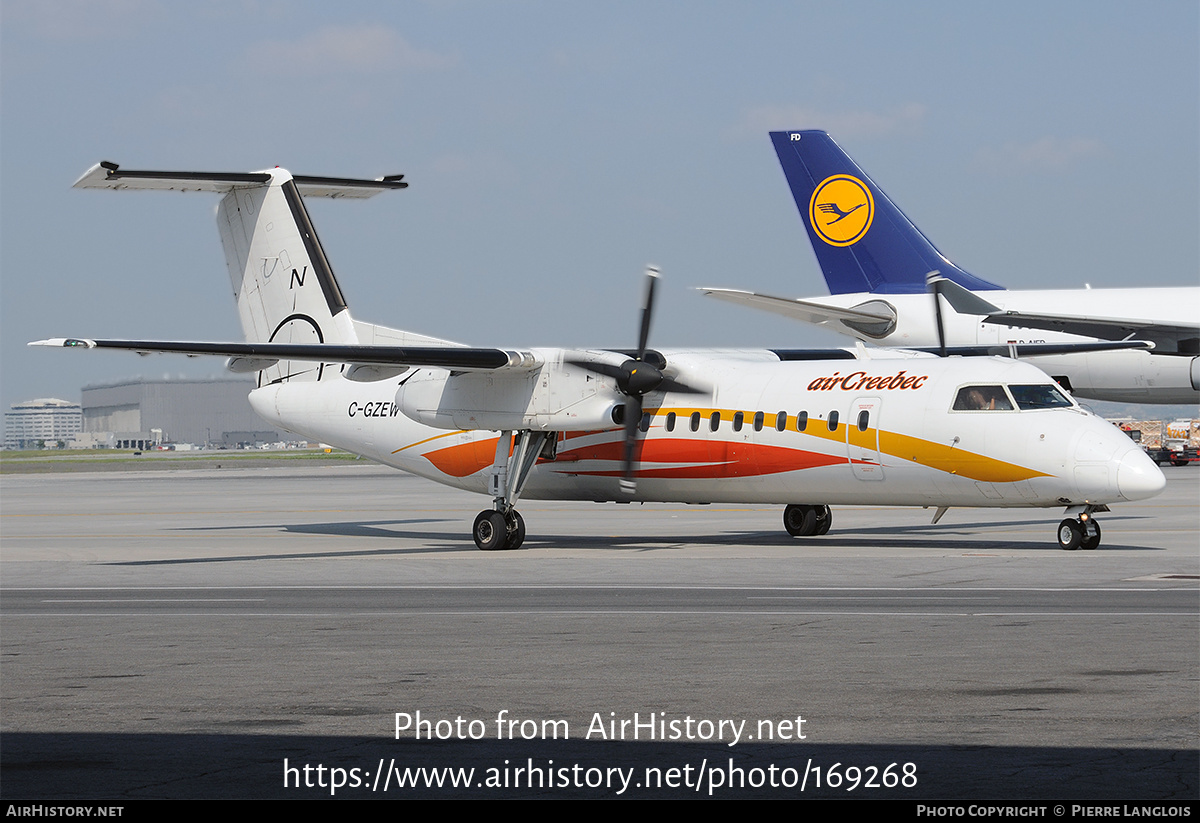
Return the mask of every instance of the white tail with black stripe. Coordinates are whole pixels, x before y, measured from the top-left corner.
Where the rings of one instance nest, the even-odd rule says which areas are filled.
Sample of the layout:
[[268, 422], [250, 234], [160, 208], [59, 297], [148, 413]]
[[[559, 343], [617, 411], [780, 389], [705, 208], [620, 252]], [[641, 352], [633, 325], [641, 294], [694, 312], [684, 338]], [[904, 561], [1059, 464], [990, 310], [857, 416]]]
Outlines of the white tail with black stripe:
[[[249, 173], [226, 173], [125, 170], [107, 161], [93, 167], [74, 184], [76, 188], [137, 189], [216, 192], [224, 195], [217, 210], [217, 221], [245, 340], [249, 343], [315, 344], [390, 343], [434, 345], [443, 341], [354, 321], [305, 206], [304, 196], [367, 198], [385, 190], [406, 188], [401, 175], [373, 180], [296, 176], [281, 168]], [[291, 381], [317, 381], [326, 376], [328, 364], [309, 361], [261, 361], [243, 357], [229, 363], [234, 371], [259, 371], [259, 385]]]

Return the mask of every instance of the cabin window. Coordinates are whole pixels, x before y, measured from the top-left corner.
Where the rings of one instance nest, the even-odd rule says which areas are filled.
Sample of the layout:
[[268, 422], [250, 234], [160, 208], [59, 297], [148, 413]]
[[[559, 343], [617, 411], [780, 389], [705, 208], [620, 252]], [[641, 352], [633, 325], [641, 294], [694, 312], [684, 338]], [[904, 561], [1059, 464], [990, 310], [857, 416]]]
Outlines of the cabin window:
[[665, 430], [672, 433], [675, 427], [676, 417], [676, 413], [671, 412], [666, 415]]
[[857, 423], [857, 427], [860, 432], [864, 432], [867, 430], [869, 422], [869, 410], [861, 410], [858, 416]]
[[777, 413], [775, 427], [777, 431], [782, 432], [786, 429], [787, 420], [788, 416], [786, 412], [782, 411]]
[[835, 410], [830, 412], [827, 425], [830, 432], [835, 432], [837, 429], [839, 417], [839, 412]]
[[1045, 385], [1010, 385], [1010, 389], [1019, 409], [1026, 410], [1060, 407], [1069, 407], [1073, 405], [1072, 401], [1055, 385], [1043, 384]]
[[1001, 386], [976, 385], [963, 387], [958, 391], [953, 406], [953, 410], [960, 411], [977, 411], [1012, 410], [1012, 405]]
[[710, 417], [710, 427], [711, 431], [718, 431], [721, 420], [721, 416], [720, 412], [713, 412]]
[[732, 423], [733, 431], [738, 432], [742, 429], [744, 421], [744, 413], [739, 411], [734, 414]]
[[690, 418], [690, 427], [693, 432], [698, 431], [700, 426], [700, 420], [701, 416], [699, 412], [693, 412]]
[[808, 419], [808, 413], [805, 411], [800, 411], [796, 417], [796, 429], [798, 432], [802, 432], [806, 430]]
[[763, 430], [765, 414], [760, 411], [755, 413], [753, 426], [755, 431], [759, 431]]
[[648, 412], [642, 414], [642, 417], [640, 423], [640, 430], [643, 432], [647, 432], [650, 426], [653, 415]]

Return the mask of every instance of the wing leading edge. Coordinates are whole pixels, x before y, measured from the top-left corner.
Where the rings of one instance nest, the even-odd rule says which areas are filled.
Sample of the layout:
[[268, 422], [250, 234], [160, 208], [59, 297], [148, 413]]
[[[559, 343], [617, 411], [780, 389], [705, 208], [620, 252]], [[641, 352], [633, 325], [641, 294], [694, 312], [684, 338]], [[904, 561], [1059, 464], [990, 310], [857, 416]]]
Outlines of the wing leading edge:
[[545, 360], [535, 352], [486, 348], [455, 347], [410, 347], [321, 344], [247, 343], [166, 341], [108, 340], [77, 338], [53, 338], [29, 343], [30, 346], [125, 350], [141, 353], [172, 353], [193, 356], [222, 356], [240, 359], [244, 364], [238, 371], [259, 370], [282, 360], [295, 360], [362, 365], [444, 368], [457, 371], [532, 370], [542, 365]]

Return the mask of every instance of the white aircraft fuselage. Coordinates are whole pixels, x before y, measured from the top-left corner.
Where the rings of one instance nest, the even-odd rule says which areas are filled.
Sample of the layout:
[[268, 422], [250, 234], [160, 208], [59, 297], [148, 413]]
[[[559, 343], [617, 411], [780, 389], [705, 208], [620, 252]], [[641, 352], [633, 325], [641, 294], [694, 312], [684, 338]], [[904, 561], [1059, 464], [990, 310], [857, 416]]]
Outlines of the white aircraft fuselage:
[[[1164, 403], [1200, 403], [1200, 357], [1158, 354], [1152, 350], [1125, 350], [1036, 356], [1030, 361], [1069, 387], [1076, 397], [1119, 402]], [[1063, 312], [1067, 306], [1073, 316], [1122, 318], [1131, 325], [1194, 324], [1200, 315], [1200, 287], [1165, 287], [1157, 288], [1018, 290], [988, 290], [977, 294], [1002, 310], [1044, 316]], [[844, 308], [885, 303], [895, 310], [895, 330], [881, 336], [869, 335], [832, 319], [822, 324], [868, 343], [897, 347], [938, 347], [935, 313], [930, 294], [848, 293], [802, 299], [805, 303]], [[1094, 342], [1097, 338], [1047, 329], [1003, 325], [986, 321], [984, 317], [958, 313], [943, 306], [942, 316], [947, 346], [981, 346], [1018, 344]]]
[[[1141, 499], [1162, 489], [1162, 475], [1137, 445], [1111, 424], [1074, 405], [1035, 409], [953, 410], [955, 398], [965, 386], [1047, 385], [1046, 376], [1028, 364], [997, 358], [884, 357], [864, 360], [781, 362], [771, 351], [662, 351], [682, 375], [703, 374], [714, 388], [712, 397], [667, 394], [647, 397], [645, 412], [650, 418], [636, 450], [636, 493], [621, 492], [623, 429], [558, 432], [555, 457], [536, 462], [521, 496], [538, 499], [704, 503], [855, 504], [950, 507], [1043, 507], [1106, 504]], [[261, 416], [279, 426], [450, 486], [485, 494], [501, 434], [495, 431], [450, 430], [422, 425], [409, 417], [420, 414], [397, 380], [361, 384], [335, 377], [314, 383], [283, 382], [254, 390], [250, 402]], [[591, 377], [588, 393], [618, 403], [621, 397], [609, 379]], [[444, 370], [421, 370], [416, 376], [442, 388], [452, 379]], [[555, 372], [551, 378], [568, 383], [573, 375]], [[556, 350], [534, 350], [552, 360]]]

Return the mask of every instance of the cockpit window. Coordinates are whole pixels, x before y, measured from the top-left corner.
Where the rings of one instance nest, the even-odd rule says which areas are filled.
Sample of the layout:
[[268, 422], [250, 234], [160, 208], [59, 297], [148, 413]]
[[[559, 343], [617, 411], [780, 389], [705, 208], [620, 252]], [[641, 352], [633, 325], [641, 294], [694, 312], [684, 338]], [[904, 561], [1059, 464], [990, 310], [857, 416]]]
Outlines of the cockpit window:
[[1009, 388], [1020, 410], [1025, 410], [1060, 407], [1069, 407], [1073, 405], [1071, 399], [1060, 390], [1057, 386], [1049, 384], [1041, 385], [1010, 385]]
[[1012, 405], [1002, 387], [981, 385], [964, 387], [959, 390], [953, 406], [953, 410], [960, 411], [975, 411], [1012, 410]]

